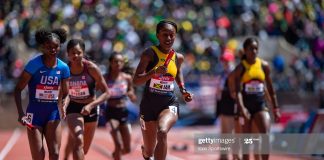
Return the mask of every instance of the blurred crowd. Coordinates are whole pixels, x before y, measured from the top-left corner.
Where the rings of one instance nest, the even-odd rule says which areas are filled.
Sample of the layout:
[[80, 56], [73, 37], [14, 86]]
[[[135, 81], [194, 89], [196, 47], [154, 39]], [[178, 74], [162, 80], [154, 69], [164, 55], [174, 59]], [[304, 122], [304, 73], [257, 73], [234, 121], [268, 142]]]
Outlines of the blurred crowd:
[[[202, 77], [215, 76], [223, 71], [219, 62], [222, 54], [232, 54], [238, 58], [238, 52], [241, 48], [241, 42], [236, 38], [250, 36], [256, 36], [264, 42], [273, 37], [282, 37], [290, 44], [296, 48], [298, 53], [288, 62], [283, 53], [275, 54], [270, 61], [274, 69], [273, 73], [274, 81], [277, 90], [292, 91], [299, 90], [316, 92], [315, 88], [324, 88], [324, 38], [323, 34], [324, 22], [324, 0], [127, 0], [123, 1], [119, 0], [12, 0], [8, 1], [0, 1], [0, 92], [12, 92], [15, 80], [19, 75], [27, 59], [38, 52], [34, 36], [35, 31], [40, 28], [46, 28], [50, 29], [61, 27], [65, 28], [69, 33], [70, 38], [83, 38], [86, 43], [86, 51], [89, 57], [98, 63], [105, 72], [109, 55], [114, 52], [121, 52], [126, 55], [133, 68], [137, 65], [141, 51], [153, 44], [158, 44], [155, 35], [155, 25], [162, 19], [170, 19], [175, 21], [179, 27], [178, 37], [173, 48], [185, 55], [184, 74], [188, 77], [187, 81], [197, 82]], [[65, 58], [64, 45], [61, 57]]]

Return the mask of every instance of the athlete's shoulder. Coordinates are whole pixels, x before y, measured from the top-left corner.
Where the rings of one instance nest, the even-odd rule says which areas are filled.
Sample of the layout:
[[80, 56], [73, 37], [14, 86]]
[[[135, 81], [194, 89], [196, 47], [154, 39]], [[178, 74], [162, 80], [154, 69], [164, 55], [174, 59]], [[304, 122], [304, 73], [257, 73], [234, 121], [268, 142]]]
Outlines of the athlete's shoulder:
[[182, 53], [176, 52], [175, 51], [177, 59], [184, 59], [184, 55]]
[[261, 64], [264, 66], [269, 66], [269, 63], [265, 60], [260, 58]]
[[121, 72], [122, 76], [126, 79], [131, 79], [132, 77], [132, 75], [128, 73], [124, 72]]
[[151, 61], [153, 58], [155, 53], [153, 49], [151, 48], [153, 47], [149, 47], [145, 49], [144, 50], [142, 53], [141, 58], [142, 60]]
[[58, 67], [66, 68], [70, 68], [69, 67], [65, 62], [58, 58], [57, 59], [58, 64], [57, 62]]
[[91, 69], [94, 68], [98, 68], [97, 64], [90, 60], [86, 60], [82, 61], [87, 65], [87, 67]]
[[42, 55], [36, 55], [34, 56], [29, 60], [27, 64], [30, 64], [31, 63], [35, 65], [35, 66], [38, 65], [42, 65]]
[[155, 46], [151, 46], [149, 47], [144, 49], [143, 54], [144, 55], [151, 55], [155, 52], [154, 51], [153, 47], [155, 47]]
[[42, 60], [41, 55], [37, 55], [33, 57], [27, 62], [27, 63], [25, 67], [25, 71], [31, 74], [33, 74], [40, 68], [44, 66], [42, 62]]

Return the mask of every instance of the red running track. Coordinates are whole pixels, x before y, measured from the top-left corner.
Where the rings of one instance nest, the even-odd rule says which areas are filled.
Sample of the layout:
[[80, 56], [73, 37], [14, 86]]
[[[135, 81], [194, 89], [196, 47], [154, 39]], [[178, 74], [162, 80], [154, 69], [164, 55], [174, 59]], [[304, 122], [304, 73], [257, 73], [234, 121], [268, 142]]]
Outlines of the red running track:
[[[195, 153], [194, 142], [194, 133], [219, 133], [219, 130], [214, 126], [201, 126], [199, 127], [190, 127], [174, 128], [169, 132], [168, 137], [168, 153], [167, 160], [215, 160], [219, 158], [219, 154], [215, 153], [205, 154], [201, 154]], [[31, 155], [29, 149], [26, 131], [24, 128], [16, 128], [15, 130], [9, 131], [0, 131], [0, 160], [31, 160]], [[114, 148], [113, 142], [109, 133], [109, 130], [105, 128], [97, 128], [95, 136], [92, 145], [89, 152], [86, 156], [86, 160], [103, 160], [112, 159], [111, 154]], [[133, 127], [132, 140], [132, 152], [122, 157], [125, 160], [142, 160], [140, 148], [142, 141], [141, 132], [138, 126]], [[312, 158], [293, 157], [274, 155], [270, 155], [270, 160], [296, 160], [305, 159], [309, 160]], [[67, 129], [64, 129], [62, 143], [61, 153], [63, 156], [63, 147], [66, 145]], [[181, 146], [185, 144], [188, 146], [188, 149], [184, 151], [180, 151], [174, 150], [172, 146]], [[48, 159], [48, 155], [46, 152], [46, 159]]]

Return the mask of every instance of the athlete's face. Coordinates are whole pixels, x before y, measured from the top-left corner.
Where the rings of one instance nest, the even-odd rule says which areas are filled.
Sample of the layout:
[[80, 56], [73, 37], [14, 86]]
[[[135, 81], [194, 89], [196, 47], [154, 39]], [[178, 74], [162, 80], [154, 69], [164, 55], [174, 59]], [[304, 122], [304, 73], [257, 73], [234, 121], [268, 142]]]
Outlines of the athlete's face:
[[77, 45], [76, 45], [68, 50], [68, 58], [71, 63], [79, 63], [81, 62], [84, 55], [84, 52], [78, 43]]
[[44, 55], [51, 56], [57, 56], [58, 52], [59, 54], [60, 48], [60, 41], [56, 38], [52, 38], [52, 39], [47, 41], [47, 42], [42, 45], [42, 51]]
[[246, 58], [249, 60], [254, 60], [257, 56], [259, 47], [258, 49], [258, 43], [255, 41], [253, 41], [246, 49], [245, 47]]
[[116, 55], [115, 55], [113, 59], [112, 59], [110, 63], [111, 67], [111, 69], [116, 70], [122, 70], [122, 69], [124, 66], [124, 61], [125, 61], [123, 56], [118, 54]]
[[165, 51], [169, 51], [171, 48], [175, 40], [176, 36], [176, 30], [174, 26], [170, 24], [164, 24], [162, 28], [161, 28], [157, 34], [157, 37], [159, 41], [161, 49]]

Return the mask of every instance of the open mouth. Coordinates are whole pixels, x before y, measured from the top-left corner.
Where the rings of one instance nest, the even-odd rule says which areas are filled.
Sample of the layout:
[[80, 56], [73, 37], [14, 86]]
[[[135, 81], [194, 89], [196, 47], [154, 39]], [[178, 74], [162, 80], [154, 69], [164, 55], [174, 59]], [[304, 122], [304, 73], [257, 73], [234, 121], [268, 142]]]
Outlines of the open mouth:
[[171, 45], [172, 43], [172, 41], [166, 41], [165, 44], [167, 45]]
[[55, 51], [54, 52], [50, 52], [50, 54], [55, 55], [58, 53]]
[[172, 46], [172, 41], [168, 41], [164, 43], [164, 45], [169, 47]]

